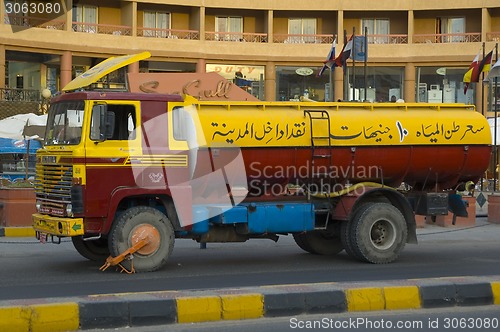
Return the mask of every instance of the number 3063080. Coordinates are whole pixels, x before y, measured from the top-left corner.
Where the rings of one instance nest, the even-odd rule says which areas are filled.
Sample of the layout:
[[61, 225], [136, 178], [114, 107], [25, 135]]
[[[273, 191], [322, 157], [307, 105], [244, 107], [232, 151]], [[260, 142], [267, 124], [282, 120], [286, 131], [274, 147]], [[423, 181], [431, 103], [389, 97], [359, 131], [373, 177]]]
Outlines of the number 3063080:
[[63, 10], [60, 3], [56, 1], [52, 2], [35, 2], [37, 1], [29, 2], [31, 1], [19, 3], [19, 2], [5, 1], [5, 13], [9, 15], [36, 14], [62, 14]]

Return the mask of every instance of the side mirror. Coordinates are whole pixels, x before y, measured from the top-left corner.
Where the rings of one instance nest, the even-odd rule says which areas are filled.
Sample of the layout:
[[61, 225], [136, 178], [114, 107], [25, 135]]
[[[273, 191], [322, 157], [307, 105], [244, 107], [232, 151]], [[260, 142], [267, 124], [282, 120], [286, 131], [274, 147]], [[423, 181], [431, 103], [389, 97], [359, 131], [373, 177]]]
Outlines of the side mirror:
[[115, 113], [107, 111], [107, 104], [95, 104], [92, 109], [92, 125], [90, 139], [97, 141], [103, 141], [113, 137], [115, 121]]

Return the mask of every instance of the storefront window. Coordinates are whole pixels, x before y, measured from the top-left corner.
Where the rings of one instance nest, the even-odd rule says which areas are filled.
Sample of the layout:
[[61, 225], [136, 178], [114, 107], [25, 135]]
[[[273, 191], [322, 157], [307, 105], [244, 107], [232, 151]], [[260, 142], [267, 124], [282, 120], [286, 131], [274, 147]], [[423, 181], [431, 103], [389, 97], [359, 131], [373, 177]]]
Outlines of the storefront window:
[[325, 101], [325, 97], [328, 97], [328, 86], [327, 84], [329, 79], [328, 70], [320, 77], [315, 76], [320, 68], [316, 67], [304, 67], [278, 66], [276, 69], [276, 87], [277, 91], [276, 95], [278, 100], [283, 101], [307, 99], [318, 101]]
[[[348, 66], [347, 73], [347, 77], [345, 83], [344, 99], [347, 100], [377, 102], [394, 102], [404, 97], [403, 89], [404, 83], [404, 67], [367, 67], [365, 76], [365, 68], [361, 65], [354, 68]], [[365, 94], [365, 85], [366, 87], [366, 97]]]
[[238, 64], [206, 64], [206, 72], [216, 72], [227, 80], [233, 83], [254, 96], [264, 101], [264, 83], [265, 75], [264, 77], [265, 67], [261, 66]]
[[475, 104], [474, 92], [480, 83], [471, 83], [464, 95], [464, 88], [463, 77], [468, 68], [462, 67], [417, 67], [416, 74], [416, 85], [418, 87], [415, 100], [418, 102], [441, 103], [460, 103]]

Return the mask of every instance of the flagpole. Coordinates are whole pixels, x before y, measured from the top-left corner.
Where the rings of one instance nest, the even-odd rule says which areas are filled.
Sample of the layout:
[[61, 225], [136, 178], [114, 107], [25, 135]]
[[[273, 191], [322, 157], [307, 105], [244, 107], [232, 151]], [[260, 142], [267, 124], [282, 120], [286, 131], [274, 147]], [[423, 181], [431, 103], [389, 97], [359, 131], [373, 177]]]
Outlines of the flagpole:
[[[347, 101], [348, 101], [348, 91], [347, 72], [346, 64], [343, 63], [342, 65], [343, 69], [343, 87], [344, 85], [343, 94], [343, 99]], [[344, 28], [344, 48], [347, 42], [347, 32]]]
[[[334, 63], [332, 63], [330, 67], [329, 76], [329, 90], [330, 100], [328, 101], [334, 101], [334, 86], [333, 88], [334, 82], [334, 77], [333, 72], [335, 65], [334, 67]], [[333, 36], [333, 43], [336, 43], [336, 39], [337, 35], [335, 33]], [[333, 55], [332, 56], [334, 60], [335, 58], [335, 51]], [[335, 46], [337, 45], [333, 45], [333, 49], [335, 50]]]
[[[497, 77], [495, 77], [494, 81], [493, 94], [493, 98], [491, 98], [492, 102], [493, 102], [494, 120], [494, 150], [493, 148], [494, 156], [494, 166], [493, 164], [494, 179], [493, 186], [494, 184], [493, 191], [496, 192], [497, 190], [497, 166], [498, 162], [497, 160], [498, 156], [497, 147], [497, 97], [497, 90], [496, 92], [498, 81]], [[496, 43], [495, 46], [495, 56], [498, 62], [498, 43]]]
[[353, 31], [352, 36], [353, 39], [351, 53], [353, 62], [352, 63], [352, 72], [353, 70], [352, 77], [352, 100], [354, 101], [356, 100], [355, 91], [355, 53], [354, 55], [355, 49], [355, 27], [353, 27]]
[[[481, 113], [484, 117], [485, 114], [484, 107], [484, 83], [483, 85], [484, 77], [484, 72], [482, 72], [481, 87]], [[483, 42], [482, 44], [483, 56], [483, 60], [485, 56], [485, 42]]]

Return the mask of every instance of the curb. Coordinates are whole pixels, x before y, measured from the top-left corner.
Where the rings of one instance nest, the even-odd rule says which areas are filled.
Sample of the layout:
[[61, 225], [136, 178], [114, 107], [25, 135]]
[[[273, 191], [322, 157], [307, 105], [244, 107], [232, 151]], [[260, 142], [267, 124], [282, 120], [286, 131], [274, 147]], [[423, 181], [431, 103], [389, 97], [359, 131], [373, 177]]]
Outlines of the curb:
[[0, 237], [35, 237], [35, 232], [33, 228], [31, 227], [0, 227]]
[[12, 300], [0, 302], [0, 330], [65, 331], [83, 329], [109, 328], [203, 322], [223, 320], [236, 320], [309, 314], [416, 309], [462, 306], [491, 305], [500, 305], [500, 276], [402, 280], [365, 283], [328, 283], [266, 286], [247, 288], [195, 291], [168, 291], [137, 293], [96, 295], [75, 298], [61, 299]]

